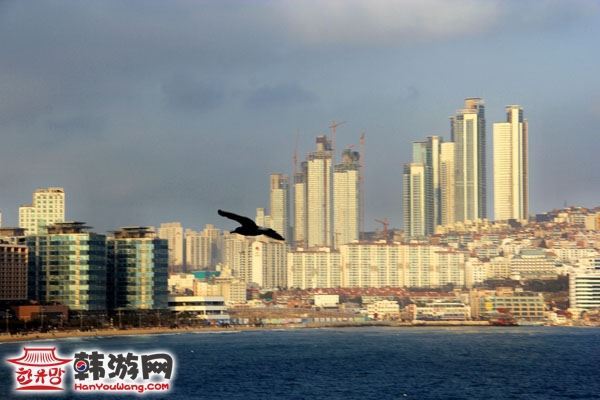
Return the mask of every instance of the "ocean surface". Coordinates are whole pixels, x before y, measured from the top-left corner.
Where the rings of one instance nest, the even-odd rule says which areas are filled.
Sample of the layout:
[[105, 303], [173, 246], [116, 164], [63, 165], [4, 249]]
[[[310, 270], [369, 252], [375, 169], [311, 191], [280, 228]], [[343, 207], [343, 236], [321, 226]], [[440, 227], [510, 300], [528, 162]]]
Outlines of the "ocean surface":
[[[127, 337], [79, 338], [32, 342], [26, 345], [56, 346], [60, 355], [69, 355], [81, 349], [97, 348], [102, 350], [147, 352], [155, 350], [168, 350], [176, 356], [176, 367], [172, 390], [167, 394], [148, 394], [117, 398], [220, 399], [328, 399], [600, 399], [600, 328], [528, 327], [378, 328], [315, 329], [250, 331], [227, 333], [189, 333]], [[13, 391], [14, 371], [4, 360], [8, 357], [21, 354], [24, 343], [0, 343], [0, 356], [3, 361], [0, 371], [0, 398], [33, 399], [31, 395], [18, 395]], [[77, 395], [67, 392], [61, 398], [109, 399], [118, 397], [110, 395]], [[44, 395], [37, 398], [57, 398]]]

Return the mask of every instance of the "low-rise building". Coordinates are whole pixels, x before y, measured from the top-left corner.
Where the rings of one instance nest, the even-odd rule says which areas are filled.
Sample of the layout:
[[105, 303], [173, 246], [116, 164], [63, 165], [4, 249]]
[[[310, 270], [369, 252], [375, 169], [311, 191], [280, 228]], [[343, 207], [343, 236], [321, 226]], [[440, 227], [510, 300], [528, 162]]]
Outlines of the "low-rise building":
[[335, 308], [339, 307], [339, 295], [319, 294], [315, 294], [314, 297], [314, 307], [329, 308]]
[[536, 321], [540, 321], [544, 319], [545, 305], [543, 295], [539, 293], [519, 291], [515, 291], [511, 293], [501, 293], [497, 291], [494, 295], [480, 297], [480, 316], [484, 318], [488, 317], [492, 314], [498, 312], [509, 312], [516, 320]]
[[600, 269], [592, 269], [585, 271], [572, 273], [569, 277], [569, 295], [570, 307], [577, 310], [589, 310], [600, 309]]
[[367, 305], [367, 313], [369, 318], [377, 320], [398, 318], [400, 315], [400, 309], [399, 305], [397, 301], [384, 300], [380, 300]]
[[196, 318], [212, 321], [221, 321], [228, 322], [230, 318], [225, 302], [224, 298], [220, 296], [170, 296], [168, 305], [170, 310], [176, 312], [176, 313], [185, 312], [196, 316]]
[[434, 300], [426, 302], [414, 304], [409, 307], [412, 312], [412, 320], [431, 321], [464, 321], [470, 319], [470, 307], [458, 299], [454, 300]]

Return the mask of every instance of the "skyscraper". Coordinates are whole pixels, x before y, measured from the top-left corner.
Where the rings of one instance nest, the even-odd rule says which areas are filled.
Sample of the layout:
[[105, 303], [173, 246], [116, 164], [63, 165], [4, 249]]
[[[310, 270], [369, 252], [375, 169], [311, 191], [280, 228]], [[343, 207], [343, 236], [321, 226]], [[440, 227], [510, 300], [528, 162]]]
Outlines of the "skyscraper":
[[301, 171], [294, 174], [294, 241], [295, 245], [301, 247], [306, 245], [307, 235], [307, 208], [306, 210], [307, 200], [306, 195], [307, 191], [306, 184], [307, 170], [308, 162], [302, 162], [301, 167]]
[[455, 148], [455, 166], [456, 170], [455, 183], [455, 217], [456, 221], [474, 220], [487, 218], [486, 203], [487, 199], [486, 188], [486, 142], [485, 109], [483, 100], [479, 98], [466, 98], [464, 109], [458, 111], [455, 116], [451, 118], [451, 140], [456, 143]]
[[342, 162], [334, 167], [334, 177], [333, 181], [334, 193], [333, 200], [334, 198], [334, 243], [335, 247], [359, 239], [360, 209], [361, 205], [360, 186], [360, 176], [359, 153], [346, 148], [342, 154]]
[[161, 223], [158, 233], [159, 238], [168, 240], [169, 260], [169, 268], [171, 272], [182, 272], [184, 265], [184, 231], [181, 222], [172, 222], [168, 223]]
[[527, 122], [523, 117], [523, 109], [517, 105], [508, 105], [506, 109], [506, 122], [493, 124], [494, 184], [494, 216], [496, 220], [506, 220], [513, 219], [526, 222], [528, 215], [528, 129]]
[[332, 150], [331, 143], [325, 135], [317, 137], [316, 141], [317, 147], [315, 152], [309, 153], [307, 164], [307, 243], [309, 247], [318, 246], [332, 246], [333, 233], [332, 226], [333, 222], [332, 179]]
[[429, 235], [434, 233], [435, 227], [441, 223], [440, 204], [440, 144], [442, 140], [439, 136], [429, 136], [426, 141], [413, 143], [413, 163], [419, 163], [423, 164], [425, 171], [425, 234]]
[[445, 142], [440, 144], [440, 164], [439, 168], [440, 202], [440, 225], [447, 225], [455, 222], [455, 142]]
[[33, 193], [33, 199], [32, 204], [19, 206], [19, 227], [25, 228], [28, 235], [42, 234], [46, 233], [47, 227], [57, 222], [64, 222], [65, 218], [65, 193], [63, 188], [56, 187], [40, 188]]
[[406, 236], [410, 238], [422, 237], [426, 235], [426, 185], [425, 168], [422, 163], [410, 163], [404, 165], [403, 182], [403, 228]]
[[276, 173], [270, 176], [270, 218], [271, 228], [275, 230], [289, 241], [290, 230], [289, 227], [289, 210], [290, 206], [289, 195], [289, 181], [288, 176]]

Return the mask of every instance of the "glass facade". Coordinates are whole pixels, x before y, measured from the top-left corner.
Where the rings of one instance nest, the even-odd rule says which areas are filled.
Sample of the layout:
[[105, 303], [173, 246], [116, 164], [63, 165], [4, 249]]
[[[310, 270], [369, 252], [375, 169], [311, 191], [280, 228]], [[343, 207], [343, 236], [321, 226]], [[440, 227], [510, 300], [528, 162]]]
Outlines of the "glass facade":
[[136, 310], [166, 309], [168, 305], [168, 240], [149, 237], [140, 237], [138, 238], [112, 238], [108, 240], [108, 274], [109, 278], [108, 287], [108, 301], [110, 309]]
[[29, 298], [43, 302], [58, 302], [68, 307], [72, 310], [82, 310], [89, 311], [106, 309], [106, 239], [104, 235], [84, 232], [77, 233], [54, 233], [43, 235], [27, 236], [26, 241], [30, 253], [29, 262], [28, 289]]

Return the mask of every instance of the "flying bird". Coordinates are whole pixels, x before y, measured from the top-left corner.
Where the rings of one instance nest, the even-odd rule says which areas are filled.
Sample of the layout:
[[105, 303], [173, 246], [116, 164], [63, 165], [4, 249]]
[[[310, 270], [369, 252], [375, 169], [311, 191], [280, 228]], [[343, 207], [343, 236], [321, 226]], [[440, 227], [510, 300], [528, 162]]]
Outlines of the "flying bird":
[[281, 235], [274, 230], [269, 228], [259, 227], [252, 219], [229, 212], [224, 211], [219, 209], [218, 212], [219, 215], [233, 220], [241, 224], [241, 225], [234, 230], [229, 232], [240, 234], [246, 236], [253, 236], [264, 235], [277, 240], [286, 240]]

